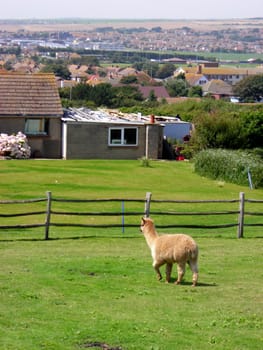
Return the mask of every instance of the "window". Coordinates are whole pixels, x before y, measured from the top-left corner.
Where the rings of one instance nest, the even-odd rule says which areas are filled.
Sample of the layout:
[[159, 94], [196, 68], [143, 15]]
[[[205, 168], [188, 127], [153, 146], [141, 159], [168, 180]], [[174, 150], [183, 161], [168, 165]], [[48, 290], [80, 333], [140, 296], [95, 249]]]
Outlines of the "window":
[[40, 119], [26, 119], [25, 126], [25, 134], [34, 135], [48, 135], [49, 121], [50, 120], [42, 118]]
[[109, 145], [114, 146], [119, 146], [117, 145], [124, 146], [135, 146], [137, 145], [137, 141], [138, 129], [136, 128], [110, 128], [109, 131]]

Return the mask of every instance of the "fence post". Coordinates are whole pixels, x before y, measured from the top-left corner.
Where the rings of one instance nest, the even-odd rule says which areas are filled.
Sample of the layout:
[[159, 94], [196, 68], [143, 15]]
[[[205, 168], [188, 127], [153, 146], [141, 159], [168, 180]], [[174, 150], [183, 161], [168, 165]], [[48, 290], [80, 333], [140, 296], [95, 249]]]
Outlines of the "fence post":
[[244, 192], [240, 192], [239, 209], [238, 227], [238, 238], [243, 238], [244, 224], [244, 212], [245, 200], [245, 196]]
[[144, 213], [145, 217], [149, 217], [150, 215], [150, 206], [151, 196], [151, 192], [147, 192], [146, 194], [145, 207]]
[[122, 211], [122, 233], [124, 233], [125, 229], [125, 219], [124, 214], [125, 216], [125, 211], [124, 200], [122, 200], [122, 207], [121, 205]]
[[49, 190], [47, 193], [47, 199], [46, 214], [45, 231], [45, 240], [48, 240], [49, 238], [49, 228], [50, 224], [51, 210], [51, 200], [52, 198], [51, 193]]

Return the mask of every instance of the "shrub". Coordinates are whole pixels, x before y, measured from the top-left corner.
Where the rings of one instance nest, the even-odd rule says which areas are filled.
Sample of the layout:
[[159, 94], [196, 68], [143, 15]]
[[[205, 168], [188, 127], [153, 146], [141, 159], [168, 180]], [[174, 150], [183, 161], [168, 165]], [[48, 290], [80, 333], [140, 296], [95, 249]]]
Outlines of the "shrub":
[[143, 156], [145, 157], [142, 157], [139, 159], [142, 167], [151, 167], [150, 161], [147, 157]]
[[3, 155], [7, 155], [11, 157], [11, 158], [20, 159], [26, 159], [30, 157], [31, 151], [30, 146], [28, 145], [26, 136], [23, 133], [19, 132], [15, 135], [10, 135], [3, 133], [0, 134], [0, 153]]
[[263, 186], [263, 163], [261, 158], [252, 152], [240, 151], [235, 151], [219, 149], [208, 149], [197, 153], [194, 159], [194, 164], [195, 170], [199, 175], [223, 181], [234, 183], [241, 185], [248, 185], [248, 171], [250, 171], [254, 188]]
[[194, 120], [195, 128], [192, 137], [191, 142], [195, 148], [200, 150], [208, 148], [218, 148], [237, 149], [242, 148], [245, 139], [244, 135], [241, 131], [241, 122], [239, 118], [233, 117], [229, 117], [222, 114], [211, 115], [209, 114], [203, 114]]

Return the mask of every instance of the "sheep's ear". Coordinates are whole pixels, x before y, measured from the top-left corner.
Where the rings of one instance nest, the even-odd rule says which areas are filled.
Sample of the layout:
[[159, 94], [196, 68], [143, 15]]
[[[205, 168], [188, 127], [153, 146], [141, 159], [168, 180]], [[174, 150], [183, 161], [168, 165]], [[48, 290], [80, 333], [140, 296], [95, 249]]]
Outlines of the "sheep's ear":
[[145, 220], [143, 216], [141, 219], [141, 224], [144, 225], [146, 220]]

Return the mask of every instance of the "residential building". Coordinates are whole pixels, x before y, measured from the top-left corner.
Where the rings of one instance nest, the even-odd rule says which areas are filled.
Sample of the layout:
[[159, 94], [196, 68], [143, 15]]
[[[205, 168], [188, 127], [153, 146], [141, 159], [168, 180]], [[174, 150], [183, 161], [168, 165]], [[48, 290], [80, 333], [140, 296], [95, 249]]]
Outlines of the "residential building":
[[30, 74], [4, 73], [0, 72], [0, 133], [14, 134], [20, 131], [26, 135], [31, 149], [31, 153], [33, 157], [57, 158], [61, 158], [61, 119], [63, 112], [54, 74]]
[[182, 74], [188, 75], [189, 74], [194, 74], [198, 76], [202, 75], [209, 81], [213, 79], [222, 80], [232, 85], [234, 85], [241, 80], [247, 76], [259, 74], [263, 74], [263, 67], [251, 68], [227, 67], [208, 67], [203, 64], [200, 64], [196, 66], [186, 67], [182, 68], [182, 67], [178, 68], [175, 72], [175, 76]]
[[62, 119], [63, 127], [63, 138], [62, 157], [65, 159], [138, 159], [145, 156], [152, 159], [162, 158], [163, 136], [163, 126], [148, 117], [144, 117], [139, 114], [133, 115], [125, 115], [111, 112], [99, 111], [93, 111], [86, 108], [71, 108], [67, 110]]
[[216, 98], [214, 99], [219, 99], [232, 96], [233, 95], [232, 86], [229, 84], [221, 80], [217, 79], [212, 79], [212, 80], [207, 82], [207, 83], [202, 86], [203, 94], [203, 96], [209, 95], [210, 96]]

